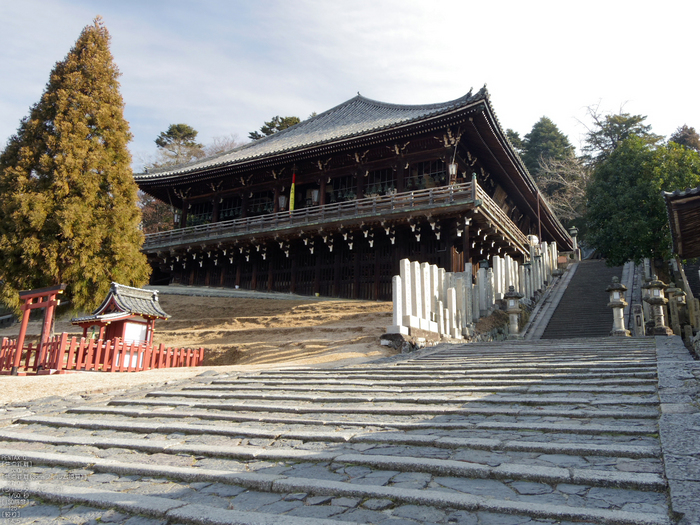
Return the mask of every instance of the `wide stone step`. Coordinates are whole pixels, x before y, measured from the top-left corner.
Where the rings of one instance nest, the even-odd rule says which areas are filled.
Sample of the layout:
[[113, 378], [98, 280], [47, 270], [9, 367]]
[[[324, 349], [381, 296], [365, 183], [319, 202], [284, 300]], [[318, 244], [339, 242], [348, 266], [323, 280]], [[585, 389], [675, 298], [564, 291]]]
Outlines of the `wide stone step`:
[[[50, 483], [26, 482], [21, 488], [29, 494], [53, 501], [71, 501], [103, 507], [113, 507], [133, 513], [144, 513], [186, 523], [282, 523], [281, 516], [274, 521], [234, 521], [238, 519], [251, 520], [257, 516], [237, 516], [228, 509], [205, 509], [163, 496], [153, 497], [133, 491], [125, 492], [92, 488], [89, 483], [92, 471], [119, 476], [148, 476], [147, 480], [168, 479], [189, 483], [189, 488], [202, 482], [252, 489], [252, 499], [265, 500], [261, 497], [267, 493], [289, 496], [296, 495], [301, 498], [324, 496], [381, 500], [388, 500], [390, 505], [407, 504], [436, 509], [450, 509], [474, 512], [483, 511], [507, 515], [516, 514], [535, 518], [559, 520], [571, 520], [595, 523], [643, 525], [666, 525], [671, 523], [666, 514], [660, 511], [632, 512], [563, 504], [537, 502], [537, 495], [527, 496], [539, 487], [541, 493], [547, 487], [551, 496], [555, 489], [543, 481], [533, 482], [523, 481], [512, 490], [500, 481], [470, 478], [463, 481], [460, 492], [429, 489], [421, 490], [403, 487], [374, 485], [252, 472], [233, 472], [225, 470], [171, 466], [158, 466], [91, 457], [90, 471], [85, 471], [85, 477], [58, 484]], [[25, 452], [19, 449], [3, 448], [1, 453], [7, 456], [22, 455], [34, 464], [83, 468], [86, 459], [81, 456], [35, 452]], [[468, 492], [469, 488], [488, 487], [489, 480], [516, 495], [520, 494], [521, 501], [503, 499], [492, 494], [488, 497]], [[459, 479], [452, 476], [433, 477], [437, 486], [459, 486]], [[586, 491], [618, 491], [622, 490], [591, 487]], [[0, 488], [6, 490], [12, 487], [8, 481], [0, 481]], [[645, 497], [649, 501], [662, 501], [650, 495]], [[260, 513], [257, 517], [266, 520], [271, 518]], [[567, 487], [576, 483], [561, 483]], [[569, 479], [576, 480], [572, 472]], [[525, 494], [517, 492], [519, 486]], [[314, 525], [319, 522], [307, 521]], [[237, 498], [232, 498], [233, 506]], [[203, 511], [198, 516], [195, 511]]]
[[[407, 422], [389, 421], [385, 418], [362, 421], [353, 416], [346, 421], [337, 420], [332, 424], [339, 425], [412, 429], [438, 428], [443, 429], [477, 429], [534, 431], [585, 434], [605, 433], [627, 435], [640, 435], [655, 434], [658, 430], [655, 424], [646, 421], [618, 420], [611, 424], [590, 423], [586, 421], [569, 422], [567, 418], [557, 421], [526, 422], [508, 421], [479, 421], [475, 422], [463, 421], [442, 421], [427, 420]], [[131, 421], [97, 421], [74, 418], [43, 416], [30, 416], [17, 419], [21, 422], [92, 429], [105, 429], [147, 433], [155, 432], [162, 433], [178, 432], [180, 426], [167, 423], [142, 423]], [[229, 429], [228, 434], [252, 437], [268, 437], [273, 438], [280, 436], [290, 439], [314, 440], [318, 433], [313, 430], [268, 430], [256, 428], [246, 428], [237, 426]], [[325, 434], [322, 439], [334, 441], [347, 441], [347, 434], [337, 431]], [[198, 432], [222, 433], [222, 429], [211, 426], [196, 428]], [[269, 418], [268, 422], [281, 422], [281, 418]], [[284, 423], [294, 424], [297, 420], [290, 419]]]
[[[390, 423], [383, 419], [364, 419], [356, 416], [344, 419], [291, 417], [253, 414], [227, 413], [216, 411], [183, 409], [179, 407], [168, 411], [110, 407], [79, 407], [67, 411], [71, 413], [108, 414], [133, 418], [159, 418], [164, 420], [189, 418], [204, 421], [213, 421], [220, 422], [229, 421], [281, 425], [311, 425], [348, 428], [357, 427], [368, 427], [381, 430], [385, 427], [407, 431], [429, 430], [434, 433], [438, 431], [454, 431], [464, 435], [464, 431], [477, 429], [476, 424], [464, 421], [458, 422], [453, 419], [446, 421], [435, 419], [407, 419], [393, 418]], [[572, 434], [574, 438], [578, 435], [590, 435], [600, 431], [604, 432], [609, 440], [617, 434], [618, 427], [599, 425], [590, 426], [590, 424], [583, 428], [575, 426], [576, 432]], [[530, 426], [522, 429], [532, 437], [538, 432], [542, 432], [544, 438], [555, 429], [562, 434], [567, 432], [566, 427], [549, 425], [538, 430]], [[634, 436], [655, 433], [656, 428], [649, 426], [630, 434]], [[59, 426], [60, 422], [42, 422], [41, 420], [27, 419], [27, 423], [42, 423]], [[280, 435], [277, 429], [264, 436]], [[209, 424], [205, 429], [210, 433], [216, 433]], [[373, 432], [372, 436], [382, 436]], [[527, 440], [526, 436], [519, 439]], [[177, 427], [165, 426], [172, 429]], [[628, 434], [623, 432], [620, 436]], [[442, 439], [439, 435], [436, 439]]]
[[[303, 433], [306, 442], [395, 444], [446, 449], [460, 449], [523, 452], [537, 452], [545, 454], [563, 454], [583, 456], [605, 456], [631, 458], [654, 458], [660, 456], [660, 447], [651, 445], [599, 444], [587, 442], [548, 442], [486, 438], [447, 437], [431, 434], [418, 434], [392, 431], [372, 432], [326, 432], [322, 430]], [[70, 424], [70, 436], [32, 432], [0, 431], [0, 440], [95, 446], [124, 447], [126, 443], [140, 450], [173, 452], [180, 442], [169, 441], [161, 443], [151, 440], [95, 436], [91, 428], [81, 432]], [[158, 428], [153, 434], [165, 430], [176, 434], [195, 435], [201, 433], [236, 437], [245, 436], [253, 438], [283, 439], [288, 441], [291, 434], [273, 430], [218, 427], [212, 429], [211, 425], [181, 424]], [[134, 428], [129, 426], [129, 434], [139, 430], [148, 431], [150, 427]], [[56, 425], [57, 421], [47, 421], [47, 425]], [[223, 453], [224, 456], [231, 447], [227, 446]]]
[[[30, 466], [26, 491], [47, 509], [52, 501], [115, 509], [128, 515], [146, 514], [167, 523], [326, 524], [454, 523], [481, 524], [548, 523], [671, 524], [659, 435], [659, 409], [653, 341], [606, 341], [596, 346], [590, 338], [584, 342], [479, 344], [426, 350], [418, 360], [398, 355], [382, 363], [331, 370], [303, 367], [228, 375], [208, 372], [192, 380], [113, 397], [111, 401], [71, 406], [63, 412], [20, 416], [0, 430], [0, 456], [19, 457]], [[3, 464], [0, 473], [11, 474], [12, 465]], [[111, 515], [103, 514], [102, 522], [116, 521]]]

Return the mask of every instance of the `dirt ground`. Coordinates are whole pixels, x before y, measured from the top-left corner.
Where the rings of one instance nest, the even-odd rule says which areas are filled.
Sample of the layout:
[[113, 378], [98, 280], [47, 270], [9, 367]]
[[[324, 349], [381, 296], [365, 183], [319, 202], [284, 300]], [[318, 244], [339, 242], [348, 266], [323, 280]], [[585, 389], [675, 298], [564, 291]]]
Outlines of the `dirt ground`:
[[[379, 344], [379, 337], [391, 323], [392, 303], [386, 302], [335, 300], [331, 301], [263, 299], [223, 297], [199, 297], [160, 294], [160, 303], [171, 319], [156, 322], [154, 343], [175, 347], [206, 348], [204, 367], [191, 370], [177, 369], [121, 374], [100, 374], [90, 373], [55, 376], [27, 377], [0, 376], [0, 405], [52, 395], [62, 396], [85, 392], [99, 392], [149, 383], [189, 377], [215, 366], [217, 370], [251, 370], [273, 366], [320, 364], [337, 362], [356, 363], [389, 355], [395, 351]], [[55, 333], [67, 332], [78, 337], [83, 333], [70, 324], [70, 315], [66, 313], [58, 317], [55, 324]], [[20, 325], [0, 329], [0, 337], [17, 338]], [[31, 321], [27, 333], [38, 338], [41, 328], [41, 321]]]

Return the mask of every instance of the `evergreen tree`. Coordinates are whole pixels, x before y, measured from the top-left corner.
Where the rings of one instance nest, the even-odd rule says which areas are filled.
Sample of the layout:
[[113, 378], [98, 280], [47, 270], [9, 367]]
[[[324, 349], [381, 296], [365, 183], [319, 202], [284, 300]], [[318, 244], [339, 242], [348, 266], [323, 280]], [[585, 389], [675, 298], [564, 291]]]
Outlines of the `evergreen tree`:
[[646, 116], [642, 115], [632, 115], [621, 111], [616, 114], [601, 115], [598, 111], [598, 107], [588, 107], [588, 113], [593, 121], [593, 126], [588, 129], [585, 140], [585, 144], [582, 149], [591, 163], [596, 164], [605, 160], [617, 147], [623, 141], [633, 136], [640, 137], [643, 142], [651, 146], [659, 144], [662, 137], [651, 132], [651, 126], [644, 123]]
[[127, 123], [123, 117], [123, 101], [119, 91], [118, 72], [109, 49], [109, 34], [99, 17], [83, 30], [74, 47], [54, 68], [40, 101], [34, 105], [0, 156], [0, 275], [3, 279], [0, 301], [17, 308], [19, 302], [17, 291], [66, 283], [74, 309], [84, 311], [97, 305], [108, 292], [111, 280], [134, 286], [144, 285], [151, 271], [145, 257], [140, 251], [143, 235], [139, 229], [140, 213], [137, 204], [137, 188], [133, 180], [127, 144], [131, 137]]
[[163, 166], [182, 164], [200, 158], [204, 156], [203, 145], [196, 142], [198, 132], [188, 124], [171, 124], [167, 131], [163, 132], [156, 138], [155, 143], [163, 154], [165, 158], [165, 162], [158, 163], [158, 167]]
[[[522, 142], [523, 151], [522, 158], [524, 163], [536, 182], [540, 177], [540, 163], [547, 161], [557, 161], [565, 159], [574, 154], [574, 149], [568, 139], [549, 118], [543, 116], [533, 127], [530, 133], [526, 134]], [[542, 188], [546, 193], [550, 193], [551, 188]]]
[[599, 250], [610, 266], [617, 266], [633, 259], [637, 264], [645, 257], [652, 258], [659, 257], [666, 260], [670, 257], [671, 236], [662, 191], [672, 191], [700, 185], [700, 154], [674, 143], [654, 148], [649, 145], [643, 137], [633, 136], [618, 144], [615, 150], [603, 161], [597, 165], [587, 189], [587, 209], [586, 216], [587, 230], [584, 240]]
[[276, 116], [269, 121], [265, 122], [259, 131], [254, 131], [249, 133], [249, 138], [253, 140], [257, 140], [273, 134], [288, 128], [301, 122], [299, 118], [295, 116], [282, 117]]
[[523, 142], [521, 137], [520, 137], [519, 133], [509, 128], [510, 129], [506, 129], [506, 135], [509, 140], [517, 152], [522, 155], [524, 148]]
[[693, 127], [689, 127], [685, 124], [680, 127], [673, 133], [669, 139], [670, 142], [674, 142], [678, 144], [694, 150], [700, 152], [700, 136]]

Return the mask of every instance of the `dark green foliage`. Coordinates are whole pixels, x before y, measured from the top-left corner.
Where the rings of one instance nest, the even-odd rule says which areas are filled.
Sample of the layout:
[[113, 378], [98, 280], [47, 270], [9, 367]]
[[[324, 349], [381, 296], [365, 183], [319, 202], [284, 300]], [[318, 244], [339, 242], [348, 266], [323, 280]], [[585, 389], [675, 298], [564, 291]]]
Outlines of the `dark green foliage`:
[[249, 133], [249, 138], [253, 140], [257, 140], [266, 136], [268, 136], [288, 128], [301, 122], [297, 116], [291, 116], [283, 117], [275, 116], [269, 121], [265, 122], [259, 131], [254, 131]]
[[640, 137], [643, 142], [651, 146], [658, 144], [663, 138], [651, 132], [651, 126], [644, 124], [646, 116], [620, 112], [616, 114], [601, 115], [595, 107], [589, 107], [588, 112], [593, 122], [593, 127], [588, 130], [583, 151], [591, 162], [595, 164], [604, 160], [610, 155], [621, 142], [633, 136]]
[[678, 144], [700, 152], [700, 136], [693, 127], [689, 127], [685, 124], [680, 127], [673, 133], [669, 139], [670, 142], [674, 142]]
[[522, 155], [524, 149], [524, 145], [519, 133], [511, 129], [506, 129], [506, 135], [508, 139], [511, 143], [517, 152]]
[[137, 286], [144, 285], [151, 270], [140, 250], [143, 236], [139, 229], [140, 213], [137, 204], [137, 188], [133, 180], [127, 143], [131, 138], [127, 122], [123, 119], [123, 101], [119, 92], [118, 73], [109, 50], [109, 34], [99, 18], [84, 29], [74, 47], [54, 68], [42, 97], [26, 117], [0, 157], [0, 276], [4, 281], [0, 293], [0, 301], [17, 309], [19, 301], [17, 291], [66, 283], [75, 310], [85, 310], [96, 306], [108, 292], [111, 281]]
[[[531, 131], [524, 138], [522, 142], [522, 159], [528, 170], [536, 181], [539, 179], [541, 162], [551, 160], [562, 160], [574, 154], [574, 149], [567, 138], [549, 118], [543, 116], [533, 127]], [[548, 193], [547, 188], [543, 188], [544, 193]]]
[[633, 136], [618, 143], [616, 148], [595, 168], [587, 193], [588, 204], [586, 216], [587, 228], [585, 239], [590, 245], [598, 249], [611, 266], [621, 265], [630, 259], [639, 263], [643, 257], [669, 259], [671, 242], [668, 220], [661, 191], [671, 191], [700, 185], [700, 154], [673, 143], [655, 148], [651, 147], [646, 137]]
[[157, 164], [159, 167], [169, 165], [175, 165], [188, 162], [204, 156], [203, 145], [196, 142], [198, 132], [188, 124], [171, 124], [166, 132], [161, 132], [155, 141], [156, 144], [166, 158], [166, 162], [161, 162]]

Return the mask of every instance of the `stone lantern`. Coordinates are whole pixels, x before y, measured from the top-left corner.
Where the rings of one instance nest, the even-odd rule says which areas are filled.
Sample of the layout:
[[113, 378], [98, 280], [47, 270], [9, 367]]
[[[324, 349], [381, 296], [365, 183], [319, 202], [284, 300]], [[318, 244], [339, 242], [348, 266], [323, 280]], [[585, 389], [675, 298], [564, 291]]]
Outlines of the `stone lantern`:
[[686, 293], [680, 288], [676, 287], [675, 283], [671, 282], [668, 289], [666, 291], [668, 298], [669, 320], [669, 324], [673, 331], [677, 335], [681, 335], [681, 329], [683, 313], [686, 302]]
[[631, 336], [630, 331], [625, 328], [624, 319], [624, 309], [628, 304], [624, 299], [624, 292], [628, 289], [618, 281], [620, 279], [616, 276], [612, 278], [612, 283], [605, 289], [610, 295], [608, 306], [613, 309], [613, 329], [610, 334], [613, 336]]
[[506, 302], [506, 311], [509, 316], [509, 339], [520, 339], [518, 322], [520, 313], [521, 312], [520, 299], [523, 298], [523, 294], [516, 292], [514, 286], [510, 285], [508, 291], [503, 295]]
[[573, 241], [573, 242], [574, 261], [578, 261], [581, 259], [578, 255], [578, 247], [577, 236], [579, 232], [579, 231], [575, 226], [571, 226], [573, 227], [569, 228], [569, 233]]
[[649, 295], [643, 299], [652, 307], [653, 311], [655, 325], [653, 331], [653, 335], [673, 335], [673, 331], [665, 325], [664, 306], [668, 303], [668, 299], [664, 296], [664, 290], [669, 286], [658, 279], [656, 275], [652, 275], [652, 280], [648, 282], [645, 286], [648, 290]]

